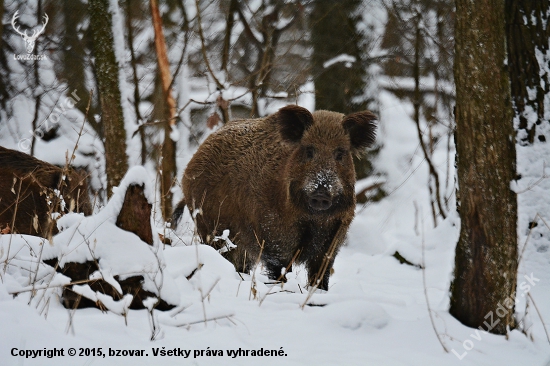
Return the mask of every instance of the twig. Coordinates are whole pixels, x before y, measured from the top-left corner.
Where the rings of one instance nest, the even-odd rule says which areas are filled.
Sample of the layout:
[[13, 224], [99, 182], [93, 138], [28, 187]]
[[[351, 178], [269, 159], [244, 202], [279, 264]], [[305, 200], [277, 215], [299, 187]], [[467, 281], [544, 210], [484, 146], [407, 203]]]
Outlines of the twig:
[[219, 320], [222, 319], [226, 319], [231, 320], [230, 318], [234, 316], [234, 314], [230, 314], [230, 315], [221, 316], [192, 322], [187, 323], [179, 325], [174, 325], [177, 327], [188, 327], [191, 325], [202, 323], [204, 322], [205, 323], [211, 321]]
[[[542, 219], [538, 212], [537, 212], [533, 220], [529, 226], [529, 231], [524, 244], [521, 251], [518, 261], [518, 265], [521, 263], [524, 253], [531, 235], [533, 229], [534, 229], [537, 218], [537, 217]], [[548, 227], [548, 225], [544, 224]]]
[[[204, 302], [205, 296], [202, 289], [202, 279], [200, 275], [200, 271], [198, 271], [198, 289], [200, 293], [201, 297], [201, 301], [204, 319], [205, 327], [207, 326], [207, 320], [206, 310]], [[195, 242], [195, 238], [198, 236], [197, 229], [198, 225], [197, 224], [197, 214], [194, 214], [195, 210], [195, 205], [193, 200], [193, 212], [190, 213], [194, 222], [194, 231], [193, 236], [192, 243]], [[195, 243], [195, 250], [196, 254], [197, 266], [199, 269], [204, 265], [200, 262], [198, 245]], [[201, 205], [202, 208], [202, 202]], [[204, 200], [204, 195], [203, 198]]]
[[82, 284], [95, 282], [101, 279], [88, 279], [86, 280], [80, 280], [69, 282], [71, 283], [56, 285], [52, 285], [48, 284], [44, 286], [40, 287], [33, 287], [11, 292], [7, 292], [11, 295], [16, 296], [22, 293], [34, 291], [45, 290], [52, 288], [68, 287], [69, 286]]
[[[250, 299], [252, 294], [254, 295], [254, 299], [256, 299], [257, 290], [256, 289], [256, 277], [255, 279], [256, 270], [255, 270], [258, 266], [261, 260], [261, 258], [264, 248], [265, 241], [262, 240], [262, 242], [260, 245], [259, 239], [255, 231], [254, 234], [257, 242], [260, 246], [260, 251], [257, 258], [256, 262], [253, 268], [254, 268], [252, 274], [251, 282], [251, 286], [249, 296], [249, 301]], [[246, 261], [246, 256], [245, 259]]]
[[[42, 244], [40, 247], [40, 251], [38, 256], [36, 264], [36, 268], [32, 282], [32, 286], [34, 287], [36, 283], [37, 279], [37, 277], [41, 262], [42, 262], [42, 256], [44, 248], [44, 243], [45, 239], [43, 239]], [[29, 305], [32, 300], [34, 291], [30, 293], [32, 294], [31, 295], [29, 301]], [[29, 247], [30, 249], [30, 247], [29, 243], [25, 240], [25, 241]]]
[[[277, 280], [277, 282], [280, 282], [285, 275], [286, 275], [301, 252], [301, 249], [298, 249], [290, 262], [285, 269], [285, 272], [280, 275]], [[272, 286], [264, 295], [260, 301], [259, 305], [260, 307], [267, 296], [267, 294], [268, 296], [273, 288]]]
[[[52, 200], [52, 204], [48, 214], [51, 218], [53, 211], [57, 209], [57, 207], [60, 203], [60, 197], [62, 190], [62, 186], [65, 181], [64, 177], [67, 177], [69, 172], [69, 167], [75, 158], [76, 151], [81, 137], [82, 136], [90, 108], [93, 94], [93, 88], [90, 91], [88, 104], [85, 113], [79, 132], [70, 157], [66, 157], [66, 163], [62, 169], [61, 178], [58, 183], [57, 191], [60, 193], [54, 194], [54, 198]], [[51, 241], [55, 222], [50, 222], [48, 229], [49, 231], [47, 234], [47, 239]]]
[[[20, 199], [20, 194], [21, 190], [22, 180], [23, 179], [19, 178], [19, 187], [15, 204], [15, 208], [12, 221], [11, 229], [12, 231], [14, 230], [15, 220], [18, 208], [18, 204]], [[5, 275], [7, 269], [9, 256], [9, 252], [10, 252], [13, 235], [10, 235], [10, 240], [9, 238], [8, 246], [4, 268], [4, 273]]]
[[550, 176], [546, 175], [545, 172], [545, 162], [543, 162], [543, 169], [541, 177], [535, 181], [536, 182], [530, 184], [528, 187], [523, 190], [515, 192], [517, 193], [515, 194], [521, 194], [526, 192], [530, 190], [539, 184], [544, 180], [550, 177]]
[[[338, 241], [341, 235], [345, 234], [345, 230], [341, 224], [333, 239], [330, 246], [328, 251], [325, 255], [320, 269], [317, 273], [314, 279], [313, 284], [308, 291], [308, 294], [304, 302], [302, 303], [301, 308], [303, 309], [314, 293], [317, 289], [324, 276], [329, 264], [334, 257], [335, 252]], [[308, 278], [310, 275], [308, 272]]]
[[384, 185], [385, 182], [376, 182], [364, 188], [358, 192], [356, 193], [356, 197], [358, 197], [362, 195], [371, 190], [377, 189], [378, 188]]
[[540, 319], [546, 335], [548, 341], [550, 344], [550, 336], [543, 319], [541, 314], [533, 298], [529, 292], [528, 295], [529, 298], [532, 302], [538, 315]]
[[421, 213], [420, 217], [421, 221], [422, 243], [422, 273], [424, 292], [430, 319], [433, 329], [441, 345], [447, 354], [449, 351], [445, 345], [439, 333], [436, 328], [432, 313], [433, 311], [431, 308], [427, 292], [426, 277], [426, 273], [425, 275], [426, 270], [425, 257], [425, 251], [424, 228], [423, 217]]
[[225, 89], [223, 84], [219, 81], [214, 72], [211, 65], [206, 52], [206, 48], [205, 39], [202, 27], [201, 11], [200, 8], [199, 0], [195, 0], [196, 7], [197, 13], [197, 19], [198, 25], [199, 35], [201, 42], [201, 50], [205, 63], [210, 74], [212, 78], [217, 85], [218, 89], [223, 90]]
[[211, 292], [218, 283], [220, 280], [220, 278], [217, 278], [216, 280], [207, 292], [202, 296], [202, 300], [204, 300], [209, 296]]

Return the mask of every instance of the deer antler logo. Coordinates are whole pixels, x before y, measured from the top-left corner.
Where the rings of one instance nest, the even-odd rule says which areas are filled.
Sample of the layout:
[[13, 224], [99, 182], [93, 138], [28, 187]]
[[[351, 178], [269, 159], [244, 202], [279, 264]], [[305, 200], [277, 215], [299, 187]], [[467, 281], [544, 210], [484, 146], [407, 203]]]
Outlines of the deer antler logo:
[[17, 10], [13, 17], [11, 23], [15, 31], [22, 36], [26, 44], [26, 49], [29, 54], [33, 52], [35, 45], [36, 40], [40, 34], [42, 34], [44, 31], [49, 19], [47, 15], [48, 14], [44, 14], [44, 22], [40, 30], [33, 30], [33, 34], [30, 36], [28, 36], [26, 30], [24, 33], [19, 30], [19, 27], [16, 26], [16, 19], [19, 18], [18, 12]]

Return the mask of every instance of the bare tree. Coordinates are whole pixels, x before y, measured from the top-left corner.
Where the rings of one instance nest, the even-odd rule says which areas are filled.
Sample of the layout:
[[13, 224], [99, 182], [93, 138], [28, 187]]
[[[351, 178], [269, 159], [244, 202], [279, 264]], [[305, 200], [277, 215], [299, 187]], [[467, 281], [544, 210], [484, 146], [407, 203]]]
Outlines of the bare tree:
[[[537, 131], [537, 127], [545, 120], [545, 99], [550, 91], [550, 75], [541, 68], [544, 63], [548, 64], [549, 60], [547, 54], [550, 47], [550, 28], [547, 24], [550, 16], [550, 0], [527, 1], [513, 0], [506, 0], [506, 28], [507, 32], [508, 60], [511, 82], [512, 99], [517, 117], [519, 121], [518, 128], [518, 138], [520, 144], [532, 144], [535, 140], [535, 136], [540, 142], [545, 142], [550, 136], [545, 136], [543, 131]], [[535, 122], [528, 120], [529, 110], [532, 110], [537, 118]]]
[[[358, 24], [365, 21], [360, 15], [364, 9], [364, 2], [356, 0], [330, 1], [322, 0], [313, 0], [312, 9], [309, 15], [309, 25], [313, 50], [311, 58], [311, 72], [315, 87], [315, 108], [335, 111], [347, 114], [367, 109], [373, 101], [372, 95], [367, 95], [369, 77], [367, 73], [369, 52], [373, 43], [367, 31], [360, 31]], [[354, 166], [358, 179], [364, 178], [373, 173], [374, 168], [370, 158], [374, 157], [374, 149], [369, 149], [370, 153], [362, 152], [360, 157], [354, 156]]]
[[443, 181], [433, 159], [436, 144], [443, 139], [447, 140], [448, 151], [452, 134], [452, 108], [454, 104], [454, 94], [451, 88], [452, 82], [452, 63], [453, 59], [452, 48], [452, 4], [444, 0], [392, 0], [386, 6], [388, 18], [381, 46], [387, 53], [382, 62], [384, 73], [392, 80], [384, 88], [399, 98], [410, 101], [413, 106], [412, 119], [416, 126], [420, 149], [428, 166], [429, 174], [428, 186], [430, 194], [431, 208], [434, 226], [438, 224], [438, 217], [445, 218], [448, 210], [446, 188], [452, 186], [448, 179]]
[[[0, 0], [0, 19], [3, 19], [4, 9], [4, 0]], [[3, 35], [3, 27], [0, 27], [0, 49], [1, 49], [3, 41], [2, 37]]]
[[[8, 58], [11, 51], [10, 47], [7, 41], [10, 33], [4, 32], [3, 26], [0, 26], [0, 112], [5, 112], [9, 115], [8, 106], [10, 100], [14, 95], [14, 83], [10, 77], [12, 72], [8, 62]], [[0, 19], [3, 19], [5, 8], [4, 0], [0, 0]]]
[[161, 177], [161, 209], [164, 220], [168, 221], [172, 214], [172, 188], [177, 170], [175, 157], [176, 145], [175, 141], [171, 138], [172, 134], [172, 130], [176, 128], [176, 103], [172, 94], [172, 80], [170, 68], [159, 8], [156, 0], [150, 0], [151, 11], [155, 35], [155, 45], [158, 63], [158, 68], [160, 76], [165, 103], [165, 118], [163, 122], [164, 130], [164, 140], [162, 148]]
[[126, 152], [126, 134], [121, 103], [121, 95], [119, 85], [119, 66], [115, 56], [111, 14], [109, 10], [109, 0], [89, 0], [90, 23], [92, 31], [95, 66], [102, 115], [101, 119], [104, 126], [104, 141], [108, 196], [112, 195], [112, 188], [118, 185], [128, 169], [128, 160]]
[[[139, 78], [137, 69], [138, 65], [136, 50], [134, 45], [135, 31], [132, 23], [136, 5], [139, 10], [139, 4], [134, 0], [126, 0], [125, 5], [125, 12], [126, 28], [128, 40], [128, 46], [130, 53], [130, 64], [132, 71], [132, 81], [134, 89], [133, 100], [134, 111], [136, 118], [136, 124], [142, 124], [143, 118], [140, 109], [141, 98]], [[147, 148], [144, 127], [140, 125], [138, 132], [140, 136], [141, 150], [141, 164], [145, 166], [147, 154]]]
[[507, 330], [514, 327], [514, 296], [517, 278], [517, 196], [510, 188], [510, 183], [515, 177], [515, 142], [509, 78], [506, 61], [505, 0], [472, 1], [466, 0], [456, 0], [455, 54], [456, 110], [456, 139], [458, 163], [459, 209], [461, 224], [460, 236], [456, 251], [454, 279], [451, 286], [451, 300], [450, 313], [465, 325], [504, 335]]
[[[284, 91], [289, 99], [296, 96], [297, 89], [307, 81], [309, 51], [306, 45], [307, 39], [304, 18], [305, 7], [298, 1], [269, 0], [252, 4], [247, 2], [233, 0], [224, 2], [208, 2], [196, 0], [195, 4], [197, 11], [197, 32], [201, 43], [199, 52], [191, 55], [190, 63], [192, 68], [205, 74], [215, 90], [223, 92], [236, 87], [245, 88], [250, 94], [250, 115], [259, 116], [265, 113], [261, 109], [262, 102], [274, 98], [285, 98], [273, 95]], [[219, 97], [215, 104], [224, 123], [229, 119], [228, 100]], [[224, 27], [222, 32], [212, 32], [208, 29]], [[212, 11], [216, 7], [220, 11]], [[223, 19], [218, 15], [223, 13]]]
[[[42, 93], [38, 93], [35, 98], [35, 105], [34, 114], [32, 122], [32, 130], [36, 131], [39, 121], [39, 113], [41, 105]], [[40, 80], [40, 71], [39, 65], [37, 60], [34, 60], [33, 65], [34, 88], [37, 89], [39, 88]], [[37, 7], [37, 20], [40, 21], [42, 14], [42, 1], [38, 0]], [[36, 140], [36, 136], [34, 133], [32, 136], [32, 140], [29, 154], [34, 157], [34, 152]], [[39, 43], [37, 38], [32, 49], [33, 54], [36, 56]], [[15, 15], [13, 19], [15, 20]]]

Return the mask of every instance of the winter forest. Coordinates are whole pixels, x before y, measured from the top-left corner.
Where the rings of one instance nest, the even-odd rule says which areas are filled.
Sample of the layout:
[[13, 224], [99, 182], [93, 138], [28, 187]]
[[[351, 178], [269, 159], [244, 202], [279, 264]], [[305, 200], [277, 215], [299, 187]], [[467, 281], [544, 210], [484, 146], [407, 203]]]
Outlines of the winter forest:
[[546, 159], [550, 159], [550, 0], [58, 0], [0, 0], [0, 365], [8, 365], [504, 365], [550, 365], [550, 173], [546, 175]]

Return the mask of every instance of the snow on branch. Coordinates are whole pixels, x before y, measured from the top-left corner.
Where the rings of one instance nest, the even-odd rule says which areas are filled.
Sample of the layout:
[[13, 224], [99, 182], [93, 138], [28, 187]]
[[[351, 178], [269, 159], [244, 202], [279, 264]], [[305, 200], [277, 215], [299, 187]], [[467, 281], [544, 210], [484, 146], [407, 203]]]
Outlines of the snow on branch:
[[356, 63], [356, 57], [346, 54], [341, 54], [337, 56], [328, 60], [323, 63], [323, 68], [328, 68], [337, 63], [339, 63], [343, 62], [346, 68], [350, 68], [355, 61]]

